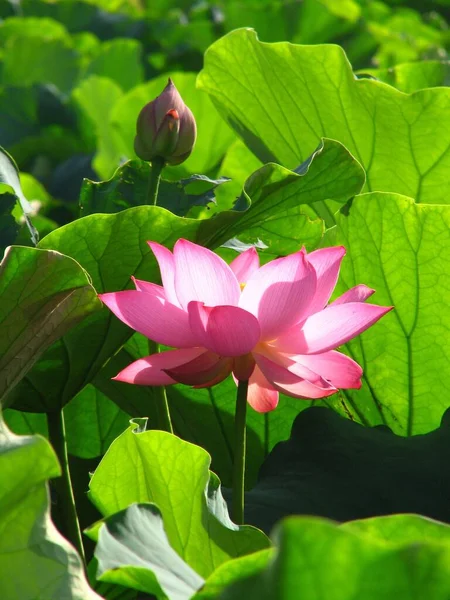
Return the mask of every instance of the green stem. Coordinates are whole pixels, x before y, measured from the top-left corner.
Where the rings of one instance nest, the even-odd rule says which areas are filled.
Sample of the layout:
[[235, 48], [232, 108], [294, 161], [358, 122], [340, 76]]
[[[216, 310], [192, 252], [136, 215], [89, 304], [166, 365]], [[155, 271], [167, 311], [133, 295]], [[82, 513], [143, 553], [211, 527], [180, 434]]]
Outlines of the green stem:
[[55, 521], [61, 534], [68, 539], [77, 550], [85, 566], [85, 556], [81, 533], [76, 508], [69, 468], [65, 428], [63, 410], [47, 413], [49, 439], [56, 453], [61, 466], [62, 472], [61, 476], [53, 480], [52, 484], [57, 496]]
[[[155, 386], [152, 388], [155, 401], [158, 418], [158, 427], [159, 429], [173, 434], [173, 429], [167, 397], [165, 386]], [[149, 340], [149, 354], [158, 353], [160, 349], [159, 344]]]
[[147, 194], [147, 204], [157, 206], [157, 201], [160, 181], [162, 169], [164, 168], [165, 162], [163, 158], [158, 157], [153, 159], [149, 176]]
[[248, 381], [239, 381], [237, 392], [235, 419], [235, 444], [233, 474], [232, 505], [232, 520], [237, 524], [243, 524], [244, 520], [244, 495], [245, 473], [246, 435], [246, 417], [247, 403]]

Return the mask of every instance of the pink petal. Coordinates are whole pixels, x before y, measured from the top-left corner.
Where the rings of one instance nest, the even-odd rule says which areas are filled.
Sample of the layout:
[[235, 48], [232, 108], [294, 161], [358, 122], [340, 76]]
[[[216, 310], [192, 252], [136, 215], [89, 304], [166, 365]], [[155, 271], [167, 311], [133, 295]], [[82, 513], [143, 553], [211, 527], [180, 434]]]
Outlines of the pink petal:
[[346, 292], [334, 300], [330, 305], [334, 305], [333, 306], [350, 302], [363, 302], [376, 292], [375, 290], [370, 288], [363, 284], [360, 284], [350, 289]]
[[337, 283], [341, 262], [347, 250], [342, 246], [319, 249], [307, 255], [307, 259], [313, 266], [316, 272], [317, 282], [316, 293], [309, 309], [310, 315], [323, 309], [327, 304]]
[[276, 346], [282, 352], [293, 354], [315, 354], [322, 353], [340, 346], [363, 332], [367, 329], [393, 308], [357, 302], [351, 302], [338, 305], [331, 305], [307, 318], [303, 324], [295, 327], [276, 340]]
[[221, 356], [236, 357], [249, 353], [259, 341], [260, 329], [257, 319], [251, 314], [236, 306], [224, 306], [208, 307], [199, 302], [192, 301], [188, 304], [189, 321], [192, 331], [201, 346], [205, 347]]
[[165, 370], [173, 368], [190, 361], [205, 352], [205, 348], [187, 348], [189, 349], [172, 350], [151, 355], [140, 359], [130, 364], [117, 375], [114, 380], [141, 385], [152, 385], [157, 386], [178, 383], [168, 375]]
[[100, 298], [117, 317], [124, 323], [157, 343], [180, 348], [188, 348], [200, 345], [191, 330], [187, 312], [171, 304], [160, 297], [151, 293], [131, 290], [102, 294]]
[[265, 413], [273, 410], [278, 406], [279, 394], [270, 384], [264, 376], [258, 366], [256, 366], [249, 381], [247, 400], [254, 410], [260, 413]]
[[220, 357], [216, 354], [212, 352], [207, 351], [202, 354], [191, 361], [174, 368], [166, 370], [167, 374], [178, 382], [188, 385], [193, 385], [199, 387], [210, 386], [225, 379], [231, 372], [232, 364], [232, 359]]
[[176, 306], [179, 306], [179, 302], [175, 290], [175, 264], [172, 252], [160, 244], [156, 242], [149, 241], [148, 244], [156, 258], [160, 269], [161, 278], [167, 300]]
[[[206, 383], [194, 385], [192, 386], [196, 389], [200, 389], [214, 386], [220, 383], [224, 380], [229, 376], [230, 372], [228, 369], [223, 369], [215, 378], [206, 382]], [[223, 359], [226, 360], [231, 360], [229, 359]]]
[[227, 305], [237, 306], [240, 295], [240, 286], [231, 268], [217, 255], [208, 249], [180, 238], [174, 246], [175, 272], [175, 289], [180, 305], [186, 308], [190, 301], [200, 301], [209, 306]]
[[274, 260], [266, 264], [256, 271], [248, 281], [242, 293], [239, 306], [257, 316], [261, 329], [261, 339], [270, 340], [275, 338], [291, 327], [308, 313], [309, 306], [314, 296], [316, 287], [316, 276], [315, 271], [306, 258], [304, 250], [279, 259]]
[[363, 371], [359, 364], [347, 356], [337, 351], [331, 351], [320, 354], [302, 355], [297, 355], [290, 357], [296, 362], [306, 367], [328, 381], [336, 388], [354, 388], [359, 389], [361, 386], [361, 379]]
[[254, 356], [258, 366], [272, 387], [277, 390], [285, 394], [293, 397], [302, 398], [318, 399], [332, 395], [338, 391], [335, 387], [323, 380], [321, 385], [316, 384], [300, 377], [291, 371], [260, 354], [255, 353]]
[[142, 280], [137, 279], [134, 277], [130, 277], [135, 285], [136, 290], [153, 294], [155, 296], [157, 296], [164, 300], [166, 299], [165, 292], [163, 287], [153, 283]]
[[255, 248], [251, 247], [237, 256], [230, 264], [231, 269], [235, 275], [237, 280], [240, 284], [246, 284], [251, 275], [256, 272], [259, 268], [260, 263], [258, 254]]

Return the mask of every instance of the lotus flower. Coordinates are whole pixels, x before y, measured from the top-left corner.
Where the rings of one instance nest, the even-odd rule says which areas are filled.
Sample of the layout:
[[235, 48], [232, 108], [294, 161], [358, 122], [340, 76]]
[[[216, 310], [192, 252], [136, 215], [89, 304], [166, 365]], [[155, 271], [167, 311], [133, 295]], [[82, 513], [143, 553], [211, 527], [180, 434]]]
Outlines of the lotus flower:
[[185, 161], [192, 152], [196, 139], [196, 124], [193, 114], [183, 101], [177, 89], [170, 78], [167, 85], [159, 96], [144, 106], [138, 116], [134, 144], [134, 148], [138, 157], [146, 161], [153, 161], [156, 157], [171, 165], [177, 165]]
[[308, 254], [304, 249], [261, 266], [255, 249], [251, 248], [241, 254], [229, 265], [212, 251], [183, 239], [176, 241], [173, 253], [156, 242], [148, 242], [160, 266], [162, 286], [133, 278], [136, 289], [103, 294], [99, 297], [121, 321], [150, 339], [175, 349], [141, 358], [122, 370], [114, 379], [135, 384], [155, 386], [181, 383], [200, 388], [215, 385], [233, 373], [235, 380], [248, 380], [248, 402], [258, 413], [275, 410], [280, 392], [296, 398], [317, 399], [333, 395], [340, 388], [361, 388], [362, 369], [355, 361], [334, 349], [366, 330], [393, 308], [364, 303], [375, 291], [362, 284], [354, 287], [329, 304], [345, 251], [345, 247], [332, 247], [317, 250]]

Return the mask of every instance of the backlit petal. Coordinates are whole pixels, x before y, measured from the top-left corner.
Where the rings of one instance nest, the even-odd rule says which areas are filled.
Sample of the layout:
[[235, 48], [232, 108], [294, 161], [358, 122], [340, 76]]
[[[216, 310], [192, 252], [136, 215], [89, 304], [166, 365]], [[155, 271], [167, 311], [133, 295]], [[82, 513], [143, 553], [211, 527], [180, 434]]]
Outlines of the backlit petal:
[[341, 262], [347, 250], [342, 246], [319, 249], [307, 255], [307, 259], [313, 266], [316, 272], [317, 280], [316, 292], [308, 313], [312, 314], [323, 309], [327, 304], [337, 283]]
[[114, 379], [118, 381], [141, 385], [152, 385], [157, 386], [178, 383], [168, 375], [164, 370], [173, 368], [190, 361], [205, 352], [205, 348], [190, 348], [188, 349], [172, 350], [151, 355], [140, 359], [130, 364], [117, 375]]
[[240, 295], [240, 286], [232, 270], [223, 259], [208, 249], [180, 238], [174, 246], [175, 272], [175, 289], [180, 305], [186, 308], [190, 301], [200, 301], [209, 306], [227, 305], [237, 306]]
[[307, 318], [302, 325], [294, 327], [287, 333], [276, 340], [276, 346], [282, 352], [293, 354], [315, 354], [334, 349], [360, 334], [367, 329], [393, 308], [357, 302], [351, 302], [338, 305], [331, 305], [319, 312]]
[[260, 335], [260, 329], [257, 319], [250, 313], [236, 306], [224, 306], [208, 307], [199, 302], [190, 302], [188, 306], [189, 320], [192, 332], [201, 345], [221, 356], [236, 357], [249, 353], [258, 342]]
[[259, 269], [260, 262], [259, 261], [259, 256], [255, 248], [253, 247], [241, 253], [230, 263], [230, 267], [233, 272], [234, 273], [239, 284], [246, 284], [251, 275]]
[[303, 251], [282, 258], [274, 260], [262, 266], [248, 281], [242, 293], [239, 306], [252, 313], [257, 317], [261, 328], [261, 340], [271, 340], [283, 333], [308, 314], [309, 306], [314, 296], [316, 287], [316, 274], [314, 269], [307, 260]]
[[323, 380], [321, 385], [309, 381], [300, 377], [291, 371], [284, 367], [259, 354], [254, 354], [257, 365], [272, 387], [277, 390], [287, 395], [298, 398], [304, 398], [317, 399], [329, 396], [337, 392], [335, 387]]
[[279, 394], [270, 384], [264, 376], [258, 366], [256, 366], [249, 381], [247, 400], [254, 410], [260, 413], [265, 413], [273, 410], [278, 406]]
[[176, 306], [179, 306], [179, 302], [175, 290], [175, 264], [172, 252], [160, 244], [156, 242], [149, 241], [148, 244], [156, 258], [160, 269], [161, 278], [165, 292], [167, 300]]
[[158, 343], [179, 348], [186, 348], [200, 345], [191, 330], [187, 312], [178, 307], [171, 304], [160, 297], [151, 293], [131, 290], [101, 294], [99, 297], [120, 320], [135, 330], [141, 333], [150, 339]]
[[350, 289], [346, 292], [334, 300], [330, 305], [334, 306], [350, 302], [363, 302], [376, 292], [375, 290], [370, 288], [363, 284], [360, 284]]
[[329, 351], [321, 354], [301, 355], [297, 355], [291, 357], [295, 362], [301, 364], [330, 382], [335, 388], [354, 388], [359, 389], [361, 386], [361, 379], [363, 372], [359, 364], [347, 356], [337, 351]]
[[231, 373], [232, 363], [232, 359], [228, 358], [220, 357], [215, 353], [207, 351], [190, 361], [172, 369], [166, 369], [167, 374], [178, 382], [188, 385], [201, 386], [207, 386], [215, 384], [217, 380], [221, 381]]
[[131, 277], [132, 280], [135, 286], [138, 291], [150, 293], [163, 299], [167, 299], [166, 298], [165, 292], [163, 287], [153, 283], [142, 280], [136, 279], [135, 277]]

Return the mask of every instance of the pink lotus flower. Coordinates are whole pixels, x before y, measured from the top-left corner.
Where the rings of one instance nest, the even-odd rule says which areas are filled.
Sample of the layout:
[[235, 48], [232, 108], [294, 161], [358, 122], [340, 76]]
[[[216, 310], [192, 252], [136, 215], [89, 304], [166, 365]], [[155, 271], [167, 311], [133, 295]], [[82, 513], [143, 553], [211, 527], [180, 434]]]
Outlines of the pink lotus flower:
[[361, 388], [362, 369], [355, 361], [334, 349], [366, 330], [392, 308], [363, 303], [375, 291], [363, 285], [355, 286], [330, 304], [329, 300], [337, 281], [341, 262], [345, 254], [345, 247], [323, 248], [308, 254], [303, 250], [260, 266], [258, 254], [253, 247], [242, 253], [229, 265], [213, 252], [181, 238], [176, 242], [173, 253], [158, 243], [149, 242], [161, 270], [162, 286], [133, 278], [137, 290], [101, 294], [100, 298], [121, 321], [157, 343], [177, 348], [139, 359], [120, 372], [114, 379], [130, 383], [155, 386], [181, 383], [198, 387], [208, 387], [220, 382], [232, 373], [237, 380], [249, 380], [248, 401], [257, 412], [271, 411], [277, 406], [279, 392], [298, 398], [318, 399], [332, 395], [340, 388]]

